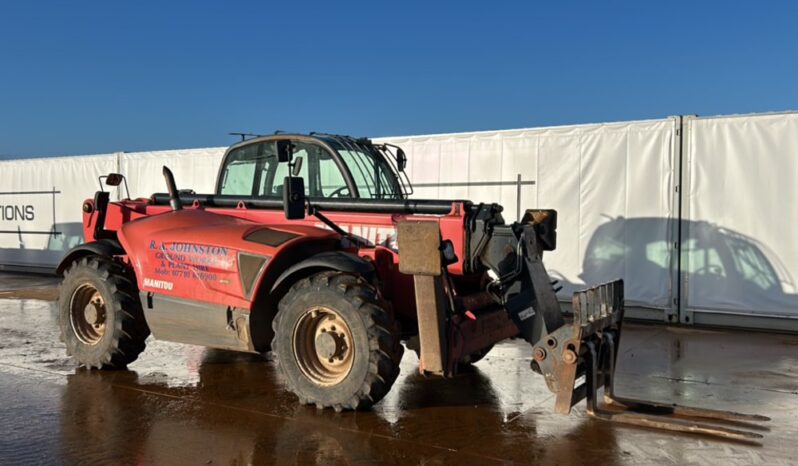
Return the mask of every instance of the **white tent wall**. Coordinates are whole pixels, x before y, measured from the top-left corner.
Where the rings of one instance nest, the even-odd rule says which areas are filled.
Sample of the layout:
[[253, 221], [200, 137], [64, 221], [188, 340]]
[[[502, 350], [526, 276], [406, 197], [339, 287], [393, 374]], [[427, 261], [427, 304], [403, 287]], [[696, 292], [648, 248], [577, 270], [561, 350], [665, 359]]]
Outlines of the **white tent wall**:
[[783, 113], [686, 119], [685, 190], [683, 201], [682, 244], [682, 322], [731, 324], [798, 330], [798, 240], [798, 182], [798, 113]]
[[[515, 220], [518, 204], [517, 177], [535, 183], [521, 186], [521, 212], [528, 208], [552, 208], [558, 211], [558, 249], [543, 256], [548, 269], [564, 285], [558, 296], [567, 300], [575, 289], [617, 278], [626, 279], [626, 297], [632, 306], [663, 310], [672, 315], [676, 290], [673, 278], [676, 203], [674, 185], [677, 163], [677, 117], [658, 120], [503, 131], [386, 138], [376, 140], [400, 145], [408, 155], [408, 174], [416, 187], [414, 197], [448, 198], [501, 203], [505, 208], [505, 220]], [[645, 316], [664, 319], [663, 311], [655, 311]], [[483, 186], [487, 183], [504, 182], [499, 186]], [[445, 185], [459, 183], [471, 185], [450, 187]]]
[[81, 207], [84, 200], [93, 196], [98, 187], [98, 176], [118, 170], [117, 159], [113, 154], [105, 155], [47, 158], [6, 161], [0, 162], [0, 172], [3, 182], [0, 192], [0, 202], [3, 212], [0, 216], [0, 268], [7, 269], [21, 268], [51, 270], [67, 250], [83, 241]]
[[[169, 166], [174, 172], [180, 188], [189, 188], [201, 192], [213, 192], [220, 162], [226, 148], [207, 148], [179, 150], [14, 160], [0, 162], [0, 169], [4, 182], [0, 192], [0, 269], [50, 271], [57, 265], [67, 250], [83, 241], [81, 207], [84, 200], [92, 197], [99, 186], [99, 176], [114, 172], [121, 172], [127, 176], [131, 197], [149, 197], [153, 192], [166, 192], [162, 171], [163, 164]], [[124, 185], [112, 190], [111, 199], [116, 200], [125, 195]]]
[[[646, 317], [670, 320], [677, 312], [682, 322], [730, 325], [798, 331], [798, 244], [791, 239], [798, 236], [798, 182], [798, 113], [787, 113], [697, 118], [693, 117], [602, 124], [377, 139], [402, 146], [410, 159], [407, 172], [416, 187], [414, 197], [460, 199], [502, 203], [507, 221], [516, 220], [519, 191], [521, 208], [554, 208], [559, 212], [558, 250], [545, 256], [546, 267], [565, 285], [559, 296], [564, 300], [577, 288], [620, 277], [626, 278], [628, 302]], [[0, 268], [52, 269], [70, 246], [82, 240], [81, 201], [94, 195], [100, 175], [116, 171], [126, 175], [133, 198], [166, 191], [161, 171], [164, 164], [173, 170], [179, 188], [213, 193], [223, 148], [195, 149], [4, 161], [0, 162]], [[672, 249], [681, 234], [681, 264]], [[682, 199], [675, 190], [682, 184]], [[123, 187], [111, 196], [118, 199]]]
[[166, 186], [162, 173], [162, 166], [168, 166], [174, 174], [178, 189], [192, 189], [198, 193], [211, 193], [215, 191], [215, 185], [221, 160], [226, 148], [209, 148], [159, 151], [124, 153], [120, 155], [120, 172], [125, 175], [128, 181], [132, 198], [147, 197], [157, 192], [166, 192]]

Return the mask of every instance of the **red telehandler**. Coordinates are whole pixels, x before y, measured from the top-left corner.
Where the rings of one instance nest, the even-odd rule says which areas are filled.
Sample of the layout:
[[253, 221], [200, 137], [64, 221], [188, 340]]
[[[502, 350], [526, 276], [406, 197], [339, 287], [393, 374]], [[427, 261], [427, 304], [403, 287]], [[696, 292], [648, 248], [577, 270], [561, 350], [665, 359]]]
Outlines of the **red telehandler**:
[[[494, 344], [509, 338], [524, 338], [531, 346], [531, 365], [556, 395], [555, 411], [565, 413], [584, 398], [590, 415], [617, 422], [749, 440], [761, 437], [756, 433], [715, 425], [720, 421], [739, 425], [768, 419], [757, 416], [622, 399], [611, 392], [623, 317], [623, 283], [619, 280], [574, 294], [571, 318], [565, 319], [541, 256], [556, 247], [556, 211], [527, 210], [520, 221], [508, 224], [502, 219], [502, 206], [458, 200], [411, 200], [412, 188], [404, 171], [407, 157], [399, 147], [343, 136], [313, 133], [260, 136], [242, 141], [226, 150], [213, 195], [178, 189], [170, 169], [163, 170], [168, 192], [113, 203], [104, 188], [83, 204], [83, 224], [86, 243], [71, 250], [56, 269], [63, 277], [59, 301], [59, 327], [68, 352], [79, 364], [96, 369], [121, 368], [134, 361], [144, 349], [147, 337], [244, 352], [274, 352], [289, 389], [304, 403], [337, 410], [367, 408], [383, 399], [397, 378], [404, 344], [419, 353], [421, 373], [451, 377], [461, 365], [480, 360]], [[103, 177], [107, 185], [118, 186], [125, 180], [120, 174]], [[597, 392], [603, 386], [605, 403], [599, 407]]]

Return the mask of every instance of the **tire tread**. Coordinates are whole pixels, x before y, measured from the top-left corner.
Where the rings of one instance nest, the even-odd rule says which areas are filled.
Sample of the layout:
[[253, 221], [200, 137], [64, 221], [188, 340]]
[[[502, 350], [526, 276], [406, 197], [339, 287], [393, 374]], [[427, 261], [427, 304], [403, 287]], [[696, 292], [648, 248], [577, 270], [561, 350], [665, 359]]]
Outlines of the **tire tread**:
[[[146, 346], [146, 340], [150, 333], [144, 317], [135, 283], [129, 276], [129, 270], [121, 263], [109, 258], [97, 256], [91, 256], [75, 261], [65, 272], [62, 284], [67, 283], [72, 275], [76, 273], [82, 268], [92, 270], [97, 280], [105, 283], [112, 295], [106, 304], [115, 315], [114, 328], [106, 328], [112, 332], [110, 344], [102, 354], [91, 358], [83, 358], [78, 348], [67, 348], [67, 353], [73, 357], [77, 362], [90, 368], [105, 369], [123, 368], [137, 359]], [[65, 332], [70, 331], [69, 315], [61, 311], [59, 315], [62, 341], [67, 342]], [[59, 299], [71, 299], [62, 295]]]
[[[297, 281], [279, 304], [280, 309], [273, 321], [274, 338], [272, 344], [273, 349], [278, 347], [277, 341], [279, 333], [280, 321], [284, 310], [303, 294], [325, 288], [332, 290], [346, 298], [360, 313], [365, 323], [370, 346], [368, 371], [362, 385], [353, 396], [343, 403], [331, 403], [324, 400], [310, 398], [307, 394], [302, 393], [288, 381], [287, 388], [298, 397], [302, 404], [314, 404], [319, 408], [332, 408], [336, 411], [367, 409], [382, 399], [388, 392], [398, 376], [400, 369], [399, 365], [404, 350], [399, 337], [399, 327], [389, 303], [381, 299], [376, 288], [361, 277], [342, 272], [326, 271]], [[278, 367], [282, 356], [277, 354]]]

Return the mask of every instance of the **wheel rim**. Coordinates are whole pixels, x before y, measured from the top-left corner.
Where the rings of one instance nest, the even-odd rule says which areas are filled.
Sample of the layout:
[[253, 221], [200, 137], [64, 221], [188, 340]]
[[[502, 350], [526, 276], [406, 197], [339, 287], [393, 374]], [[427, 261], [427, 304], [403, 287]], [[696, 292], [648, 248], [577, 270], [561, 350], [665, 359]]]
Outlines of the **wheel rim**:
[[70, 303], [70, 320], [73, 331], [76, 337], [83, 343], [89, 345], [96, 345], [103, 337], [105, 333], [107, 313], [106, 304], [104, 299], [99, 291], [96, 287], [90, 284], [82, 284], [73, 294]]
[[340, 314], [334, 310], [326, 307], [316, 307], [309, 310], [298, 320], [293, 333], [293, 342], [294, 356], [302, 373], [315, 384], [322, 386], [331, 386], [339, 383], [346, 378], [353, 366], [355, 354], [354, 344], [351, 330]]

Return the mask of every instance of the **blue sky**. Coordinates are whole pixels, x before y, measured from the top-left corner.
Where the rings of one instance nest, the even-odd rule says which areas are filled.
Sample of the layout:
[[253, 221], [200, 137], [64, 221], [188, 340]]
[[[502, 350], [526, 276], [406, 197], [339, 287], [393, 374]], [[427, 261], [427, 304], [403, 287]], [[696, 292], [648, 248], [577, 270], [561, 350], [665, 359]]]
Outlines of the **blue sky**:
[[274, 130], [342, 132], [362, 137], [498, 129], [664, 117], [676, 114], [724, 114], [798, 109], [798, 2], [636, 1], [623, 2], [360, 2], [149, 2], [4, 2], [0, 9], [0, 157], [59, 155], [227, 145], [236, 140], [226, 134], [232, 131], [270, 132]]

